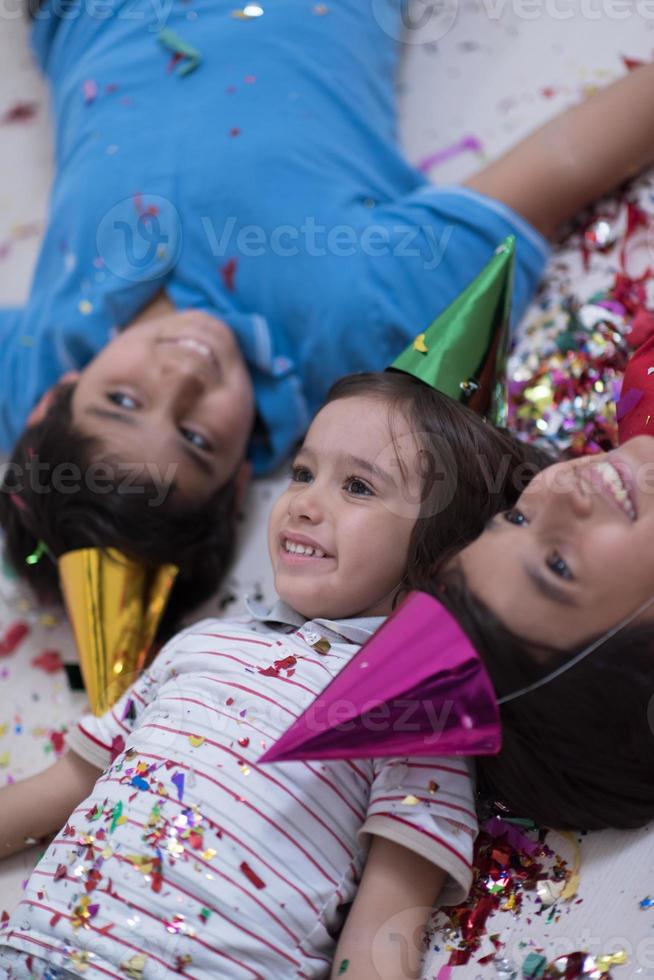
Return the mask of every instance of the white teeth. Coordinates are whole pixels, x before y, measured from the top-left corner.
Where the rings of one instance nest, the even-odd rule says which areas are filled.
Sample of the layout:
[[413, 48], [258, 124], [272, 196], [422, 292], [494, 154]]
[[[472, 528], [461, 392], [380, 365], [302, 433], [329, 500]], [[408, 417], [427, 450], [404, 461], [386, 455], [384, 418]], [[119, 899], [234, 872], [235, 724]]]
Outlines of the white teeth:
[[199, 354], [206, 359], [212, 359], [212, 352], [210, 347], [206, 344], [193, 338], [181, 338], [176, 341], [177, 345]]
[[635, 519], [635, 510], [627, 489], [620, 474], [616, 468], [609, 461], [602, 461], [597, 464], [597, 471], [602, 478], [604, 484], [609, 490], [616, 501], [631, 521]]
[[293, 542], [287, 539], [284, 542], [284, 550], [290, 553], [316, 557], [321, 558], [325, 557], [325, 552], [318, 548], [314, 548]]

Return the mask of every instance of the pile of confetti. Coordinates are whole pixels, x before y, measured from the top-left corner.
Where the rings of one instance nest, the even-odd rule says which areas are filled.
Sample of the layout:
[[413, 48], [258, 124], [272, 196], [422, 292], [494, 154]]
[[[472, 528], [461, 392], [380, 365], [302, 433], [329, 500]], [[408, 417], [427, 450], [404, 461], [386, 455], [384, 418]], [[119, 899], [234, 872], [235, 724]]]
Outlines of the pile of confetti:
[[489, 921], [496, 911], [509, 911], [516, 917], [525, 911], [539, 916], [546, 914], [551, 922], [561, 914], [561, 903], [569, 902], [575, 897], [579, 879], [579, 851], [575, 841], [576, 860], [572, 867], [546, 844], [547, 831], [537, 831], [532, 821], [494, 816], [483, 824], [475, 846], [474, 881], [468, 900], [461, 905], [437, 911], [434, 922], [436, 949], [449, 952], [449, 966], [466, 965], [476, 953], [479, 964], [497, 963], [503, 946], [499, 936], [490, 929]]
[[[541, 300], [525, 323], [509, 363], [509, 426], [525, 439], [558, 452], [580, 455], [609, 450], [617, 445], [617, 416], [622, 379], [630, 354], [654, 333], [654, 287], [650, 266], [651, 232], [654, 226], [650, 181], [627, 187], [622, 198], [610, 206], [600, 203], [591, 215], [587, 215], [556, 250], [551, 273], [544, 285]], [[602, 287], [583, 300], [575, 290], [577, 274], [587, 280], [587, 272], [601, 272]]]

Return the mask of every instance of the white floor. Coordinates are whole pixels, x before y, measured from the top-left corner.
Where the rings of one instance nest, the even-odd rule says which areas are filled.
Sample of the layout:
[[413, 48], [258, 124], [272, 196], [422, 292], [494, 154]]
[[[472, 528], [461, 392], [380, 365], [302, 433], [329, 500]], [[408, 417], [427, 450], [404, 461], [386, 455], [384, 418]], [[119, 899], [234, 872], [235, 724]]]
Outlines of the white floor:
[[[445, 0], [439, 16], [431, 18], [423, 31], [410, 30], [401, 89], [403, 136], [411, 160], [419, 161], [472, 135], [481, 142], [483, 153], [464, 151], [433, 170], [432, 177], [443, 182], [462, 179], [478, 165], [481, 156], [492, 157], [547, 117], [624, 70], [621, 57], [650, 58], [654, 47], [654, 5], [620, 0]], [[617, 978], [654, 976], [654, 907], [641, 909], [638, 902], [654, 892], [654, 839], [646, 831], [630, 834], [606, 833], [583, 837], [579, 896], [570, 903], [558, 903], [555, 916], [539, 915], [537, 897], [525, 895], [521, 912], [501, 912], [490, 918], [486, 934], [499, 934], [506, 956], [519, 966], [530, 949], [542, 948], [549, 959], [580, 949], [602, 954], [623, 950], [625, 963], [612, 969]], [[7, 3], [0, 9], [0, 304], [19, 303], [26, 294], [44, 220], [51, 172], [47, 95], [28, 54], [26, 26]], [[31, 661], [49, 649], [70, 658], [71, 642], [67, 627], [52, 611], [38, 609], [4, 572], [0, 577], [0, 635], [17, 619], [27, 623], [31, 631], [14, 654], [0, 659], [0, 785], [41, 768], [53, 760], [58, 730], [75, 716], [80, 704], [69, 692], [62, 672], [47, 673]], [[279, 478], [260, 483], [253, 490], [240, 561], [230, 587], [239, 599], [247, 592], [271, 593], [264, 537], [265, 514]], [[13, 907], [38, 853], [36, 849], [0, 867], [0, 911]], [[434, 936], [434, 949], [424, 975], [433, 979], [447, 958], [453, 935], [441, 931]], [[1, 124], [7, 109], [18, 103], [35, 103], [37, 114], [28, 121]], [[454, 968], [455, 979], [497, 975], [493, 964], [479, 965], [474, 957], [468, 966]], [[570, 840], [551, 834], [547, 842], [573, 865], [574, 847]], [[589, 296], [590, 280], [582, 278], [574, 286], [580, 297]], [[427, 7], [418, 1], [406, 5], [410, 15], [419, 16]], [[392, 980], [388, 965], [379, 964], [379, 977]], [[487, 937], [477, 957], [493, 949]]]

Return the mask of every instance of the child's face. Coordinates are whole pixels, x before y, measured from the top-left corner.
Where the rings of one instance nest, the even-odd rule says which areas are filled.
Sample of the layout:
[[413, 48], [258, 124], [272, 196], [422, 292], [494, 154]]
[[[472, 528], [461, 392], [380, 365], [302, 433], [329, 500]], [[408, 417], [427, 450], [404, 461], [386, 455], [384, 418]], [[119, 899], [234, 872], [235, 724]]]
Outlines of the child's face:
[[[496, 517], [483, 534], [457, 556], [469, 587], [516, 635], [534, 643], [560, 649], [572, 648], [618, 624], [654, 595], [654, 439], [644, 435], [607, 454], [562, 463], [547, 469], [534, 478], [513, 509]], [[644, 614], [645, 621], [654, 622], [654, 606]]]
[[243, 462], [254, 419], [253, 386], [234, 334], [226, 324], [206, 314], [192, 311], [164, 316], [133, 325], [110, 342], [80, 374], [73, 398], [73, 418], [79, 430], [102, 440], [103, 455], [110, 455], [124, 464], [146, 465], [149, 475], [162, 482], [173, 480], [178, 493], [185, 498], [201, 502], [235, 475]]
[[[318, 413], [295, 460], [290, 484], [273, 508], [269, 524], [269, 547], [278, 595], [307, 618], [346, 618], [363, 615], [386, 615], [392, 610], [392, 600], [405, 573], [410, 536], [419, 512], [420, 485], [416, 475], [418, 448], [407, 423], [399, 414], [390, 428], [388, 406], [379, 399], [359, 396], [333, 401]], [[322, 556], [288, 551], [299, 545], [312, 546], [322, 552]], [[397, 452], [409, 476], [408, 483], [402, 476]]]

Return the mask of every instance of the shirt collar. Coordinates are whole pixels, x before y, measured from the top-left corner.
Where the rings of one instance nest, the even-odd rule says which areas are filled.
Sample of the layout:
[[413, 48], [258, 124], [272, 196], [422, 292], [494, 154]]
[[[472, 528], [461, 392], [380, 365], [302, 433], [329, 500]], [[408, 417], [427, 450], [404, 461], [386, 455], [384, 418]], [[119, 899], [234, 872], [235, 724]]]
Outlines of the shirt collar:
[[282, 600], [277, 600], [271, 608], [259, 601], [247, 598], [245, 604], [250, 614], [255, 619], [265, 623], [278, 624], [300, 628], [310, 624], [321, 631], [331, 632], [334, 636], [356, 644], [363, 644], [378, 630], [385, 620], [385, 617], [361, 617], [338, 620], [331, 620], [323, 618], [308, 620]]

